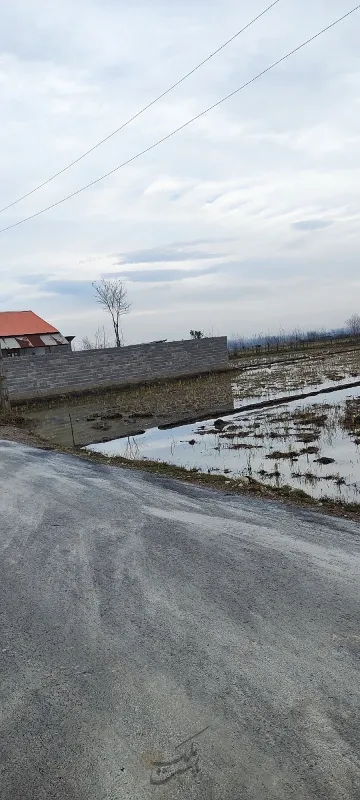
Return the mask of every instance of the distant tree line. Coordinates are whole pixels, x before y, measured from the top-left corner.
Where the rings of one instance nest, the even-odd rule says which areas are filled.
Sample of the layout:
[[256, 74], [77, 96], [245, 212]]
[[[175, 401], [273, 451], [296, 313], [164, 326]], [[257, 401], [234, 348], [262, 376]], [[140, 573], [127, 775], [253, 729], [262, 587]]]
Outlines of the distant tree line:
[[292, 332], [286, 332], [282, 329], [276, 334], [269, 334], [259, 333], [253, 336], [245, 337], [238, 334], [234, 334], [229, 338], [228, 345], [230, 355], [235, 355], [242, 351], [252, 350], [259, 351], [278, 350], [286, 348], [305, 348], [322, 341], [334, 342], [351, 337], [360, 337], [360, 315], [354, 313], [346, 322], [343, 328], [328, 330], [324, 329], [303, 331], [299, 328], [295, 328]]

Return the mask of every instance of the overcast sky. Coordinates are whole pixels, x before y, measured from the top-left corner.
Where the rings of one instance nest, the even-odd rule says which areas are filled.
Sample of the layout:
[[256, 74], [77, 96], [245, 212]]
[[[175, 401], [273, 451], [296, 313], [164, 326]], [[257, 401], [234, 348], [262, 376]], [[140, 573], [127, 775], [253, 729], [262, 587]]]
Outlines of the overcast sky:
[[[85, 192], [40, 217], [0, 235], [0, 310], [32, 309], [79, 340], [107, 320], [93, 299], [91, 283], [102, 275], [120, 275], [126, 282], [132, 309], [123, 326], [127, 344], [161, 338], [186, 338], [191, 327], [228, 335], [317, 326], [338, 327], [352, 313], [360, 310], [360, 53], [360, 11], [348, 19], [227, 102], [146, 155]], [[190, 69], [266, 7], [271, 0], [134, 0], [133, 6], [123, 0], [14, 0], [0, 10], [0, 202], [1, 208], [34, 187], [112, 131]], [[281, 0], [279, 4], [187, 81], [107, 143], [43, 189], [0, 215], [1, 228], [43, 208], [116, 166], [224, 96], [355, 5], [355, 0]]]

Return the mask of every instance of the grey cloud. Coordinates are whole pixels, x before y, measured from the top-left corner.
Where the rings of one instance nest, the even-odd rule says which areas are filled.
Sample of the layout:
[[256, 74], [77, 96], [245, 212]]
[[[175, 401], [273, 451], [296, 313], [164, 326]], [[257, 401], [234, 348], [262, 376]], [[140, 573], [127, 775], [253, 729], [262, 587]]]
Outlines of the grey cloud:
[[[158, 263], [169, 262], [183, 262], [191, 260], [205, 260], [218, 257], [204, 250], [198, 250], [194, 248], [195, 242], [192, 243], [176, 244], [166, 246], [132, 251], [128, 253], [119, 254], [116, 263], [120, 266], [127, 264]], [[200, 244], [206, 244], [203, 240]]]
[[36, 274], [29, 273], [28, 275], [17, 276], [16, 281], [21, 290], [27, 287], [31, 287], [41, 291], [45, 291], [57, 295], [65, 295], [77, 297], [88, 297], [93, 293], [92, 282], [88, 280], [72, 280], [57, 278], [40, 273]]
[[320, 230], [328, 227], [333, 225], [333, 221], [329, 220], [320, 220], [315, 219], [313, 220], [303, 220], [293, 223], [292, 226], [295, 230], [306, 231]]
[[[53, 310], [68, 308], [76, 309], [90, 308], [95, 305], [95, 301], [94, 292], [91, 281], [85, 280], [48, 279], [43, 275], [38, 276], [32, 275], [28, 281], [24, 275], [24, 280], [19, 286], [18, 292], [23, 295], [27, 287], [42, 293], [48, 293], [48, 298], [39, 300], [37, 302], [45, 305], [47, 310], [43, 312], [49, 316], [49, 310], [50, 306]], [[12, 299], [12, 306], [16, 305], [16, 301], [14, 297]]]
[[119, 277], [126, 281], [132, 282], [151, 283], [174, 282], [182, 281], [188, 278], [190, 278], [208, 274], [215, 270], [193, 270], [171, 269], [165, 269], [161, 270], [138, 270], [127, 273], [123, 272], [111, 273], [107, 273], [103, 276], [106, 278]]
[[45, 281], [40, 288], [44, 289], [57, 293], [55, 294], [70, 296], [83, 299], [87, 299], [94, 296], [94, 292], [91, 281], [81, 280], [56, 280]]
[[43, 273], [31, 273], [17, 276], [17, 280], [20, 284], [25, 285], [38, 285], [46, 281], [50, 280], [50, 276]]

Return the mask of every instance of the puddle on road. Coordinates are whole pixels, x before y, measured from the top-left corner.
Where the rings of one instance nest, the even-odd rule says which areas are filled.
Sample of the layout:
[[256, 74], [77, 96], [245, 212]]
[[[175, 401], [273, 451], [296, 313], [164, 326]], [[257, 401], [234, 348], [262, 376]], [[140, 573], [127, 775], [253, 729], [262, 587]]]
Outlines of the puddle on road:
[[[128, 437], [105, 443], [92, 445], [88, 448], [111, 456], [119, 455], [132, 460], [150, 459], [205, 472], [224, 474], [232, 478], [250, 476], [264, 483], [279, 487], [285, 485], [304, 490], [314, 498], [330, 498], [348, 502], [360, 502], [360, 386], [293, 402], [281, 406], [230, 415], [217, 422], [213, 420], [164, 430], [153, 428], [138, 436]], [[353, 399], [354, 408], [348, 404]]]

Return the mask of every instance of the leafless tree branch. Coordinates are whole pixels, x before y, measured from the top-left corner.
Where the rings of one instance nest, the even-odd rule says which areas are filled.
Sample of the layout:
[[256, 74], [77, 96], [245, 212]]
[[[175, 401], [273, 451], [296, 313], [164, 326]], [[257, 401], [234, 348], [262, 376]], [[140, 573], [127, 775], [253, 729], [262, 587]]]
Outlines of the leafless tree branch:
[[118, 278], [109, 278], [111, 279], [102, 278], [101, 280], [92, 284], [95, 292], [95, 297], [102, 308], [110, 313], [115, 335], [116, 346], [121, 348], [122, 340], [122, 336], [120, 326], [120, 317], [128, 313], [131, 306], [127, 299], [127, 290], [123, 282]]
[[107, 332], [104, 326], [99, 326], [95, 332], [94, 341], [93, 341], [88, 337], [84, 337], [82, 340], [82, 345], [81, 349], [84, 350], [103, 349], [110, 348], [112, 345], [109, 340]]

